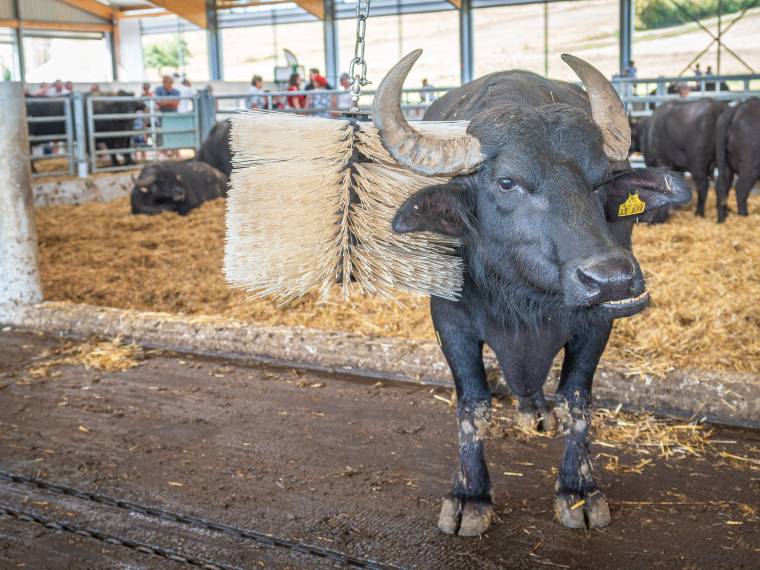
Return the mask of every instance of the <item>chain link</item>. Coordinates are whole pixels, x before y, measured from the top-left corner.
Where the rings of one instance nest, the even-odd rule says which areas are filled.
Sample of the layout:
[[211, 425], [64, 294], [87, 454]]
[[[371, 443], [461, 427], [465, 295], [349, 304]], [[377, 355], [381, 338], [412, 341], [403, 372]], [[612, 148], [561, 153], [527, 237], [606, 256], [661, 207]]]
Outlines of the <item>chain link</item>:
[[[350, 567], [371, 570], [379, 570], [394, 569], [398, 567], [360, 558], [341, 552], [319, 546], [296, 542], [253, 530], [243, 529], [193, 516], [175, 513], [154, 507], [150, 507], [45, 481], [40, 479], [10, 473], [0, 470], [0, 481], [32, 486], [45, 491], [122, 509], [142, 515], [243, 539], [252, 540], [263, 545], [285, 549], [301, 554], [335, 561]], [[164, 551], [174, 556], [181, 556], [175, 552], [98, 532], [78, 528], [65, 522], [55, 521], [36, 515], [31, 515], [0, 506], [0, 512], [24, 520], [23, 516], [29, 517], [29, 521], [46, 526], [53, 524], [62, 525], [60, 529], [75, 533], [81, 530], [88, 536], [107, 542], [113, 542], [138, 550], [143, 547], [154, 549], [148, 553], [167, 557], [159, 551]], [[186, 563], [202, 568], [217, 569], [226, 567], [198, 559], [204, 565]], [[64, 525], [77, 530], [69, 530]], [[138, 546], [133, 547], [131, 542]]]
[[367, 78], [367, 63], [365, 57], [365, 52], [366, 44], [365, 37], [367, 20], [369, 16], [370, 6], [370, 0], [356, 0], [356, 38], [354, 56], [350, 63], [349, 70], [349, 82], [351, 86], [352, 96], [352, 104], [351, 113], [359, 113], [359, 101], [361, 94], [361, 88], [371, 83]]

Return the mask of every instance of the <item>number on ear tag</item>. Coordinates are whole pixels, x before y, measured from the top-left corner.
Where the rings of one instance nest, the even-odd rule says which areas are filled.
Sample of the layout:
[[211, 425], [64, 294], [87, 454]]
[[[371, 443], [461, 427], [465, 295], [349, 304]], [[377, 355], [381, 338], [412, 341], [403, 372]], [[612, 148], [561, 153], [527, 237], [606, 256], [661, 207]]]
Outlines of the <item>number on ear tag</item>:
[[641, 200], [637, 192], [635, 193], [629, 193], [629, 195], [625, 202], [621, 204], [618, 209], [618, 216], [623, 217], [635, 215], [638, 215], [644, 212], [646, 208], [646, 202]]

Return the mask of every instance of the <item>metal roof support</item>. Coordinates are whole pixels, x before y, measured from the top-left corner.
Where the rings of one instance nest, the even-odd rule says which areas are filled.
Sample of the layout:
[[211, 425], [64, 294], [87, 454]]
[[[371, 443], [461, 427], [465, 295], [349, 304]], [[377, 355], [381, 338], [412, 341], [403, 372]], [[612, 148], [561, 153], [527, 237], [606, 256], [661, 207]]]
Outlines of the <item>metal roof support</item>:
[[218, 24], [218, 15], [215, 0], [206, 0], [207, 41], [208, 49], [209, 75], [209, 80], [223, 80], [221, 39]]
[[624, 70], [632, 59], [632, 48], [635, 18], [635, 9], [634, 0], [619, 0], [619, 10], [620, 14], [619, 27], [619, 73], [623, 75]]
[[338, 34], [335, 15], [335, 0], [324, 0], [324, 14], [323, 23], [324, 35], [325, 75], [328, 81], [334, 88], [338, 87], [340, 69], [339, 52]]
[[[113, 32], [105, 32], [104, 37], [109, 53], [109, 58], [111, 63], [112, 75], [112, 81], [118, 81], [118, 41], [116, 36], [117, 34]], [[117, 25], [115, 25], [113, 30], [117, 30]]]
[[461, 0], [461, 6], [459, 10], [459, 29], [460, 51], [460, 77], [462, 85], [473, 80], [474, 73], [474, 58], [472, 0]]
[[23, 23], [21, 19], [20, 4], [20, 0], [13, 0], [13, 17], [18, 21], [18, 25], [13, 30], [15, 48], [14, 52], [15, 64], [18, 74], [18, 80], [23, 83], [25, 82], [25, 62], [23, 40]]

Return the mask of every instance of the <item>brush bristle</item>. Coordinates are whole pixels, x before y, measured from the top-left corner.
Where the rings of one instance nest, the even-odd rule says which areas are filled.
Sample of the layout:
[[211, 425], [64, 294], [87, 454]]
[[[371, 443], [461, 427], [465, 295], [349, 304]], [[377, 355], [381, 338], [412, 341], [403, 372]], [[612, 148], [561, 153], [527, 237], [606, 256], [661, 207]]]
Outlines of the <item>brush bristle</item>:
[[[390, 226], [395, 212], [412, 193], [428, 185], [441, 183], [446, 179], [421, 176], [397, 165], [381, 144], [377, 130], [362, 122], [357, 130], [349, 121], [252, 111], [232, 117], [233, 170], [227, 204], [227, 229], [224, 269], [229, 284], [263, 295], [271, 295], [286, 301], [317, 289], [325, 299], [333, 285], [341, 285], [344, 298], [356, 290], [392, 298], [395, 291], [403, 290], [455, 299], [462, 287], [463, 266], [456, 252], [457, 240], [429, 233], [395, 235]], [[446, 135], [462, 134], [463, 124], [421, 123], [423, 130]], [[358, 152], [363, 160], [355, 161]]]

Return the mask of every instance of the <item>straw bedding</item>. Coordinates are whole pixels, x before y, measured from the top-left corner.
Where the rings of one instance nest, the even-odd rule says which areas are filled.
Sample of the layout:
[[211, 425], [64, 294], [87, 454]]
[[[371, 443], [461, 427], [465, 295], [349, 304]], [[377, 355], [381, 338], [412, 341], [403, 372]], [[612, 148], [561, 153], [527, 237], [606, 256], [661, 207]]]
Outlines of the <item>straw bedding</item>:
[[[434, 340], [426, 298], [404, 293], [396, 296], [403, 306], [372, 296], [354, 296], [343, 302], [337, 289], [322, 303], [315, 292], [281, 306], [272, 299], [249, 300], [245, 292], [228, 288], [222, 273], [224, 241], [224, 201], [209, 202], [185, 218], [168, 213], [153, 217], [131, 216], [127, 199], [106, 203], [53, 206], [37, 210], [42, 280], [46, 299], [146, 310], [191, 314], [212, 314], [269, 325], [295, 325], [375, 335]], [[653, 227], [639, 226], [634, 229], [634, 250], [646, 274], [654, 302], [646, 313], [618, 322], [604, 358], [610, 364], [627, 367], [631, 371], [663, 376], [671, 369], [695, 369], [760, 373], [760, 197], [750, 198], [750, 217], [730, 216], [726, 224], [717, 226], [712, 201], [706, 219], [696, 219], [690, 211], [678, 212], [667, 225]]]

